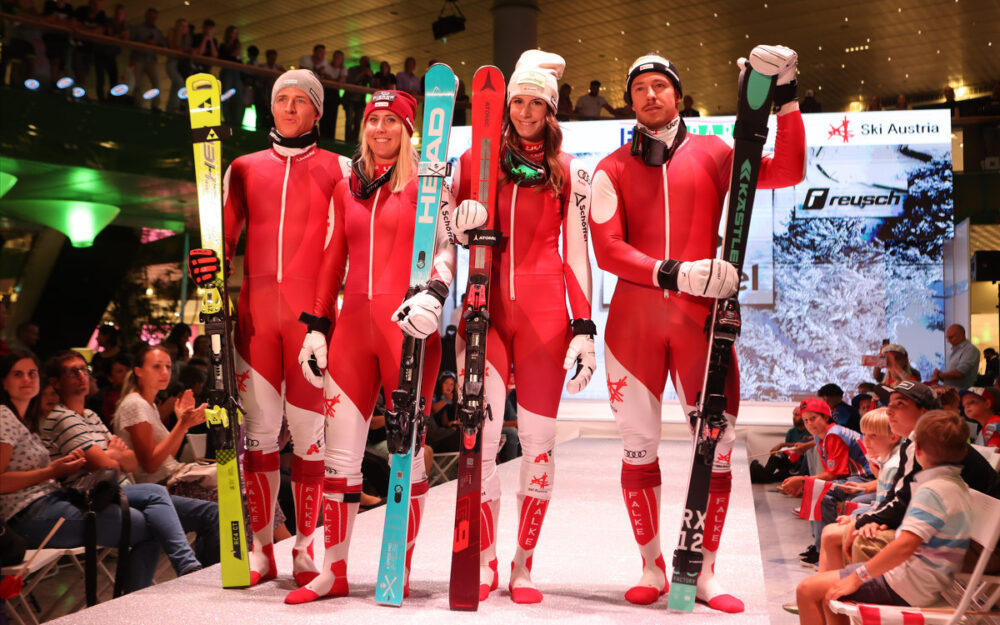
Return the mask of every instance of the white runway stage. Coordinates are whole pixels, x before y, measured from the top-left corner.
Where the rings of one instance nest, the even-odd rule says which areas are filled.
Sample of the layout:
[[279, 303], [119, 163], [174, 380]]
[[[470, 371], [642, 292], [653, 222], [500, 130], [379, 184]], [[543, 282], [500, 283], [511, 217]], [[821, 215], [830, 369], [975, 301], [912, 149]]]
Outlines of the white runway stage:
[[[621, 440], [609, 438], [581, 438], [559, 444], [556, 449], [557, 469], [554, 494], [535, 554], [533, 578], [546, 597], [540, 605], [522, 606], [511, 603], [506, 587], [516, 536], [516, 485], [519, 461], [500, 465], [504, 499], [500, 513], [499, 539], [500, 587], [474, 613], [449, 611], [447, 596], [455, 489], [455, 481], [433, 488], [429, 493], [424, 521], [414, 553], [410, 596], [400, 609], [376, 605], [373, 598], [384, 510], [380, 508], [358, 515], [349, 560], [351, 597], [326, 599], [298, 607], [283, 604], [284, 595], [295, 587], [290, 575], [292, 540], [281, 542], [275, 549], [281, 573], [279, 579], [248, 590], [221, 590], [217, 566], [53, 621], [62, 624], [168, 623], [172, 625], [238, 624], [377, 623], [482, 623], [487, 624], [536, 623], [769, 623], [763, 573], [745, 450], [740, 443], [734, 453], [734, 490], [719, 559], [719, 577], [726, 587], [746, 602], [747, 612], [728, 616], [698, 604], [693, 615], [668, 612], [665, 596], [652, 606], [633, 606], [624, 601], [623, 592], [638, 579], [642, 563], [627, 520], [620, 488]], [[659, 458], [664, 477], [661, 517], [661, 537], [668, 566], [680, 524], [684, 483], [688, 470], [691, 444], [681, 441], [662, 441]], [[318, 532], [317, 551], [321, 553], [322, 537]]]

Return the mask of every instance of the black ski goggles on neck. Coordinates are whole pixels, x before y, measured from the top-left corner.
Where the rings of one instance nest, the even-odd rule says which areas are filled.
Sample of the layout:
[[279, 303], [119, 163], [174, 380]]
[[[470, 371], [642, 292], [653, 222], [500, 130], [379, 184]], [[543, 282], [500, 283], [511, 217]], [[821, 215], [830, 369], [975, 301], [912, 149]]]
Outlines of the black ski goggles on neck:
[[646, 165], [658, 167], [669, 161], [675, 151], [683, 142], [686, 135], [686, 127], [682, 119], [678, 118], [679, 125], [673, 143], [669, 146], [644, 128], [638, 125], [634, 126], [633, 130], [630, 154], [634, 156], [639, 156]]
[[350, 190], [353, 196], [362, 200], [367, 199], [373, 195], [382, 185], [389, 181], [395, 169], [395, 164], [384, 173], [373, 180], [365, 173], [360, 154], [356, 154], [352, 159], [351, 163]]

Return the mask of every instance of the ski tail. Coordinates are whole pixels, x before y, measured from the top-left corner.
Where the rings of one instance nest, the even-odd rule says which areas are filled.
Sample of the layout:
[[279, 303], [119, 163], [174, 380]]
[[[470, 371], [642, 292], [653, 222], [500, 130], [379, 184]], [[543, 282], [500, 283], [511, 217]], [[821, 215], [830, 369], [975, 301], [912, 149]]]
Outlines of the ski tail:
[[[376, 602], [398, 606], [402, 604], [405, 585], [405, 558], [409, 518], [411, 462], [424, 438], [424, 401], [421, 395], [425, 341], [404, 336], [398, 388], [391, 392], [393, 410], [386, 412], [387, 445], [391, 454], [390, 495], [386, 508], [379, 568], [376, 586]], [[434, 64], [426, 74], [421, 153], [409, 289], [406, 298], [413, 296], [430, 280], [435, 250], [437, 221], [445, 175], [447, 171], [447, 150], [458, 80], [446, 64]]]
[[213, 282], [203, 289], [200, 317], [211, 345], [211, 357], [206, 416], [216, 455], [218, 490], [220, 552], [223, 588], [250, 586], [250, 573], [248, 551], [249, 540], [244, 482], [240, 459], [243, 412], [238, 399], [233, 353], [231, 310], [226, 288], [227, 263], [224, 247], [222, 192], [222, 162], [221, 141], [230, 135], [229, 129], [221, 124], [221, 101], [219, 81], [210, 74], [196, 74], [186, 78], [199, 206], [202, 247], [213, 250], [221, 261]]
[[495, 66], [485, 66], [476, 71], [472, 86], [472, 142], [471, 157], [474, 198], [487, 208], [487, 223], [480, 229], [470, 232], [470, 267], [464, 313], [466, 344], [462, 398], [457, 415], [461, 424], [456, 508], [449, 594], [449, 604], [452, 610], [476, 610], [478, 605], [479, 581], [481, 480], [482, 474], [482, 427], [487, 414], [485, 391], [486, 343], [489, 321], [488, 306], [493, 247], [500, 241], [499, 233], [494, 231], [497, 189], [496, 178], [498, 169], [505, 85], [502, 73]]
[[[694, 426], [695, 438], [692, 463], [679, 540], [673, 556], [673, 569], [667, 606], [673, 610], [693, 612], [697, 582], [703, 563], [702, 544], [704, 536], [704, 523], [716, 445], [728, 427], [724, 413], [727, 402], [725, 388], [733, 348], [741, 326], [738, 295], [726, 299], [716, 300], [708, 323], [709, 349], [702, 389], [697, 400], [697, 409], [689, 415]], [[767, 134], [767, 121], [771, 106], [774, 78], [746, 68], [739, 74], [738, 107], [734, 131], [733, 163], [726, 215], [726, 226], [721, 258], [731, 263], [742, 273], [752, 210], [761, 163], [762, 153]]]

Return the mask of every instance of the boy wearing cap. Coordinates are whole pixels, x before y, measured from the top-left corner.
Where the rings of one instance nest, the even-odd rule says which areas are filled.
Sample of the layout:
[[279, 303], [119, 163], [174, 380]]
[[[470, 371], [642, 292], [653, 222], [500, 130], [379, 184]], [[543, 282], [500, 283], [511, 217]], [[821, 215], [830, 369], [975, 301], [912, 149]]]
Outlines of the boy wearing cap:
[[960, 476], [962, 459], [967, 455], [966, 428], [960, 416], [952, 412], [934, 410], [922, 416], [915, 428], [911, 445], [917, 462], [925, 468], [917, 474], [912, 486], [913, 494], [896, 536], [880, 553], [864, 564], [853, 564], [841, 570], [818, 573], [801, 582], [796, 590], [800, 622], [807, 625], [847, 621], [829, 611], [828, 602], [835, 599], [884, 605], [927, 606], [939, 601], [941, 591], [951, 584], [952, 578], [961, 568], [969, 542], [971, 507], [968, 486]]
[[992, 387], [973, 387], [961, 392], [961, 401], [966, 417], [975, 421], [980, 425], [980, 431], [975, 440], [976, 444], [1000, 449], [1000, 390]]
[[[844, 532], [828, 539], [841, 545], [845, 553], [851, 554], [851, 560], [855, 562], [868, 560], [881, 550], [894, 537], [894, 530], [900, 526], [911, 498], [911, 485], [921, 466], [915, 456], [912, 441], [912, 433], [923, 414], [938, 407], [938, 402], [932, 390], [919, 382], [905, 381], [892, 388], [882, 386], [875, 389], [882, 401], [887, 404], [890, 427], [893, 433], [905, 438], [899, 448], [898, 470], [888, 493], [883, 501], [845, 527]], [[966, 445], [967, 451], [964, 457], [959, 461], [962, 466], [961, 476], [969, 486], [982, 492], [989, 492], [996, 480], [996, 473], [986, 460], [974, 449]], [[823, 550], [837, 548], [836, 544], [828, 545], [824, 543]]]
[[[270, 132], [271, 148], [236, 158], [225, 173], [223, 189], [226, 261], [231, 261], [245, 223], [247, 229], [243, 281], [238, 302], [235, 339], [236, 377], [245, 415], [247, 451], [244, 460], [253, 547], [250, 557], [251, 586], [278, 575], [273, 552], [273, 514], [280, 484], [278, 439], [284, 415], [293, 441], [292, 487], [296, 509], [296, 533], [292, 567], [296, 583], [302, 586], [318, 574], [311, 545], [319, 514], [324, 474], [324, 428], [321, 392], [301, 376], [297, 355], [307, 329], [299, 322], [299, 310], [311, 310], [317, 289], [318, 263], [328, 243], [330, 204], [335, 184], [349, 172], [349, 160], [317, 147], [317, 123], [323, 111], [323, 87], [312, 71], [299, 69], [285, 72], [275, 81], [270, 99], [275, 126]], [[210, 250], [192, 250], [189, 261], [192, 276], [199, 285], [211, 280], [220, 262]], [[333, 318], [306, 320], [309, 328], [329, 333]]]
[[[598, 266], [619, 277], [607, 320], [606, 359], [610, 403], [624, 443], [621, 483], [626, 503], [644, 498], [652, 502], [643, 513], [628, 515], [644, 562], [641, 579], [625, 596], [632, 603], [651, 603], [667, 591], [667, 573], [658, 538], [660, 474], [657, 455], [661, 426], [661, 401], [668, 374], [671, 378], [685, 415], [693, 411], [704, 379], [708, 342], [703, 328], [715, 298], [735, 295], [741, 279], [732, 264], [715, 259], [720, 224], [732, 166], [733, 149], [717, 136], [689, 135], [677, 109], [683, 94], [676, 66], [665, 58], [649, 55], [638, 58], [627, 75], [626, 100], [637, 113], [632, 142], [600, 161], [593, 178], [590, 223]], [[761, 73], [778, 76], [774, 102], [779, 108], [775, 152], [763, 158], [758, 188], [792, 187], [803, 179], [805, 168], [805, 133], [795, 96], [796, 52], [781, 46], [757, 46], [751, 54], [750, 65]], [[715, 578], [713, 567], [726, 515], [731, 487], [730, 459], [735, 438], [734, 427], [739, 401], [739, 377], [734, 353], [726, 388], [728, 427], [716, 449], [709, 495], [703, 547], [704, 564], [697, 584], [697, 599], [722, 612], [742, 612], [743, 602], [725, 592]]]

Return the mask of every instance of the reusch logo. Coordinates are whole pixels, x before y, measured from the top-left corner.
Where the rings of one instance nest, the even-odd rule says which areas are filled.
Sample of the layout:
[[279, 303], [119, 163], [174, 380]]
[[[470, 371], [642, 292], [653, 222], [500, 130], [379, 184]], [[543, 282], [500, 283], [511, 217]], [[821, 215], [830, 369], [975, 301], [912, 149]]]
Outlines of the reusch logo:
[[870, 206], [899, 206], [904, 195], [893, 190], [886, 194], [856, 195], [830, 195], [830, 188], [809, 188], [802, 206], [803, 210], [820, 210], [828, 207], [851, 206], [863, 209]]

